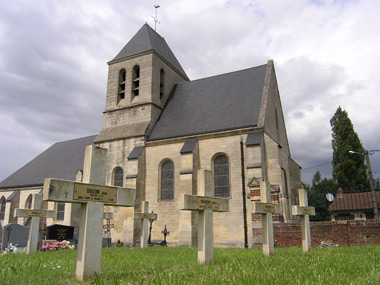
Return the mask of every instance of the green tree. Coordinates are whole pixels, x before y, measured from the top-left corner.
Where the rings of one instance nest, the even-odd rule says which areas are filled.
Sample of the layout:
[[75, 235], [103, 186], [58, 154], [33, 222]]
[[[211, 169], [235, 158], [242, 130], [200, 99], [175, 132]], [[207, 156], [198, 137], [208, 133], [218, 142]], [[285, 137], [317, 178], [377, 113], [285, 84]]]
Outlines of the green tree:
[[348, 113], [339, 106], [334, 115], [331, 119], [330, 122], [332, 129], [332, 137], [333, 159], [332, 163], [333, 167], [333, 177], [341, 188], [346, 189], [362, 189], [368, 187], [368, 181], [366, 169], [364, 162], [365, 159], [363, 155], [349, 153], [350, 150], [361, 153], [363, 153], [364, 149], [358, 136], [354, 129], [353, 125], [348, 117]]
[[313, 176], [312, 185], [304, 188], [308, 190], [308, 205], [315, 207], [316, 212], [316, 216], [310, 216], [310, 221], [325, 221], [330, 220], [330, 214], [329, 209], [330, 203], [327, 199], [325, 194], [330, 193], [335, 196], [338, 187], [336, 183], [333, 179], [322, 178], [321, 174], [318, 170]]

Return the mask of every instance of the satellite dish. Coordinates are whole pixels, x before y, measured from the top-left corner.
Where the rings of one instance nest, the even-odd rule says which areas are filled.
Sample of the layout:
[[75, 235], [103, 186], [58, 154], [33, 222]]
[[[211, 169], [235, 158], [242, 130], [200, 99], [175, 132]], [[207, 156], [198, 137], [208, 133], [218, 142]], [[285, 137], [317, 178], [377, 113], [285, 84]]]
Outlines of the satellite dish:
[[330, 193], [327, 193], [326, 195], [326, 199], [330, 202], [332, 202], [334, 199], [334, 195]]

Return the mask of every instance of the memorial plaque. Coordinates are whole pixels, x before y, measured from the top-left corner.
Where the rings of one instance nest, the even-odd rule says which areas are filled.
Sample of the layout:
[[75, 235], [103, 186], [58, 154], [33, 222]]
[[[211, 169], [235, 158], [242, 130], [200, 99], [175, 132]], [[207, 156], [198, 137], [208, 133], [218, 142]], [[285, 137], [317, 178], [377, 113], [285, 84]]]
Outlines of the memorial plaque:
[[313, 214], [315, 215], [314, 207], [302, 207], [301, 210], [303, 215], [313, 215]]
[[47, 226], [46, 231], [47, 229], [47, 239], [58, 240], [58, 241], [67, 240], [72, 240], [74, 235], [74, 227], [56, 224], [55, 225]]
[[143, 213], [141, 213], [140, 219], [150, 219], [151, 217], [152, 216], [148, 213], [149, 214]]
[[307, 206], [303, 206], [293, 205], [292, 208], [292, 214], [298, 216], [304, 216], [306, 215], [311, 216], [315, 215], [315, 207]]
[[46, 216], [46, 211], [44, 210], [25, 210], [25, 214], [26, 214], [25, 216], [26, 218], [31, 217], [38, 217], [42, 218]]
[[269, 203], [267, 204], [263, 203], [263, 212], [266, 213], [270, 213], [275, 214], [276, 212], [276, 205], [274, 204], [269, 204]]
[[210, 209], [215, 211], [219, 210], [220, 206], [220, 199], [216, 198], [198, 197], [197, 196], [197, 200], [198, 210], [208, 210]]
[[74, 191], [73, 200], [76, 200], [90, 202], [116, 203], [117, 199], [117, 188], [113, 187], [102, 186], [96, 185], [87, 184], [75, 183], [74, 187]]

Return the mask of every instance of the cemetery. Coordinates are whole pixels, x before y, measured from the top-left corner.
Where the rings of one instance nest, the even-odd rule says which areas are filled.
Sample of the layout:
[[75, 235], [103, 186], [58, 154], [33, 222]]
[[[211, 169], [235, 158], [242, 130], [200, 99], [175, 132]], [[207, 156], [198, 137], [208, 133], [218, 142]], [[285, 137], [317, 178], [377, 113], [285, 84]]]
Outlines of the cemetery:
[[[49, 280], [60, 283], [93, 282], [97, 283], [120, 282], [149, 284], [159, 282], [163, 284], [184, 283], [308, 283], [329, 283], [333, 280], [345, 283], [353, 282], [362, 283], [380, 279], [380, 247], [375, 245], [358, 247], [322, 248], [311, 249], [311, 241], [309, 215], [315, 214], [314, 208], [309, 206], [305, 189], [299, 189], [300, 206], [293, 206], [293, 214], [301, 217], [299, 237], [302, 241], [302, 247], [282, 248], [275, 248], [273, 214], [280, 213], [279, 204], [272, 204], [268, 184], [263, 181], [260, 186], [261, 200], [252, 202], [252, 213], [262, 217], [263, 229], [263, 242], [262, 249], [230, 249], [214, 248], [213, 237], [213, 212], [226, 212], [229, 208], [229, 199], [212, 197], [212, 171], [198, 170], [198, 195], [185, 195], [181, 196], [180, 211], [196, 211], [198, 215], [198, 247], [149, 247], [152, 223], [160, 217], [156, 213], [150, 213], [148, 200], [142, 203], [142, 213], [135, 213], [134, 218], [142, 223], [140, 247], [122, 247], [112, 246], [109, 240], [102, 244], [103, 232], [111, 234], [113, 213], [104, 212], [104, 205], [131, 207], [136, 202], [133, 189], [104, 186], [104, 178], [102, 164], [93, 161], [102, 161], [107, 151], [90, 145], [86, 150], [85, 163], [85, 180], [88, 184], [55, 179], [45, 179], [43, 200], [64, 201], [68, 203], [81, 203], [81, 224], [76, 247], [73, 227], [62, 225], [51, 225], [42, 231], [39, 227], [40, 219], [51, 216], [49, 210], [40, 210], [42, 197], [36, 194], [32, 210], [16, 209], [15, 214], [19, 217], [32, 217], [32, 222], [29, 227], [16, 224], [7, 224], [2, 230], [2, 245], [3, 253], [0, 257], [0, 273], [5, 283], [50, 284]], [[165, 243], [170, 233], [166, 227], [162, 231]], [[37, 242], [43, 239], [42, 243], [38, 253]], [[349, 265], [350, 271], [345, 270]]]
[[58, 143], [0, 183], [1, 194], [0, 199], [1, 216], [0, 231], [1, 250], [0, 259], [0, 284], [266, 284], [359, 284], [380, 283], [380, 222], [375, 220], [310, 223], [310, 217], [316, 214], [315, 208], [309, 205], [308, 194], [301, 181], [301, 168], [291, 157], [273, 60], [256, 67], [191, 81], [162, 36], [146, 23], [109, 63], [106, 103], [101, 131], [97, 135]]

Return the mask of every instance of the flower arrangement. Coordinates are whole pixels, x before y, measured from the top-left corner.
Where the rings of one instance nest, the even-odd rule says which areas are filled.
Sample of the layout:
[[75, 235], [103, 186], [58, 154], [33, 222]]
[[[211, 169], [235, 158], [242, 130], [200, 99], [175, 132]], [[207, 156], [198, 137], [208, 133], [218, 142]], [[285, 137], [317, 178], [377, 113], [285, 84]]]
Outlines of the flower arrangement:
[[57, 241], [50, 243], [46, 243], [41, 246], [39, 250], [42, 251], [54, 251], [64, 249], [75, 249], [75, 245], [70, 245], [70, 243], [71, 242], [63, 240], [65, 241]]
[[18, 251], [17, 245], [13, 245], [12, 243], [9, 243], [7, 247], [4, 251], [1, 251], [1, 254], [13, 253], [17, 253]]

